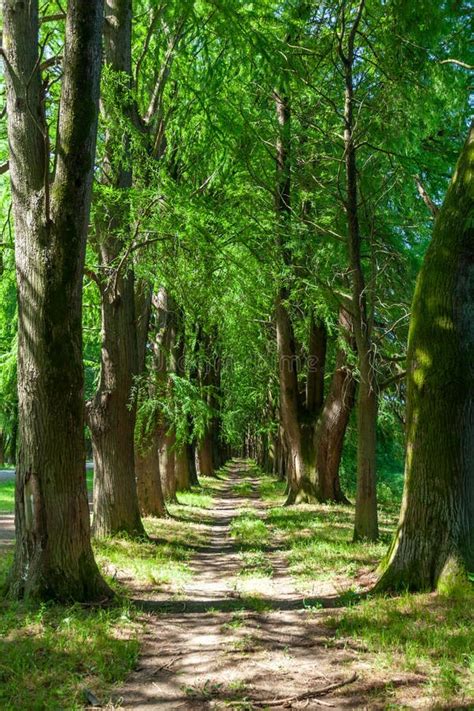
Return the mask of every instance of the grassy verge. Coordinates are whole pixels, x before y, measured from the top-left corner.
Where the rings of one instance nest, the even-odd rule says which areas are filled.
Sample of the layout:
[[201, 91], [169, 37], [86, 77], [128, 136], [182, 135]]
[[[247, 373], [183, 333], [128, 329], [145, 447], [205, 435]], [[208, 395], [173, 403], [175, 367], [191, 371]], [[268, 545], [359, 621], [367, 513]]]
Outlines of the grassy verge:
[[[52, 604], [36, 606], [5, 601], [0, 601], [0, 708], [11, 711], [16, 710], [64, 709], [73, 710], [83, 708], [87, 701], [86, 693], [91, 693], [101, 701], [106, 702], [110, 696], [111, 688], [122, 681], [136, 662], [139, 649], [138, 634], [140, 625], [127, 600], [118, 599], [114, 605], [106, 609], [88, 609], [78, 605], [66, 606]], [[4, 582], [11, 560], [10, 556], [2, 556], [0, 573], [0, 584]]]
[[14, 509], [14, 493], [15, 485], [14, 481], [2, 481], [0, 484], [0, 513], [13, 513]]
[[425, 677], [432, 698], [451, 702], [469, 700], [474, 701], [474, 657], [472, 627], [472, 611], [474, 604], [474, 590], [466, 588], [457, 594], [446, 596], [439, 594], [406, 594], [393, 598], [373, 598], [346, 609], [340, 615], [329, 620], [339, 639], [349, 639], [363, 645], [370, 652], [375, 653], [377, 666], [388, 671], [403, 671], [419, 674]]
[[474, 606], [474, 587], [467, 585], [448, 596], [437, 594], [407, 594], [396, 597], [371, 597], [361, 600], [349, 591], [354, 588], [354, 576], [361, 570], [373, 569], [384, 554], [397, 520], [397, 506], [380, 507], [381, 542], [352, 544], [351, 540], [354, 511], [352, 507], [333, 505], [306, 505], [282, 508], [284, 484], [266, 476], [261, 476], [260, 494], [270, 505], [266, 520], [272, 536], [277, 535], [287, 553], [290, 571], [301, 590], [316, 592], [320, 583], [331, 580], [337, 589], [347, 591], [340, 596], [348, 604], [326, 622], [336, 631], [336, 642], [367, 650], [368, 660], [374, 673], [380, 668], [394, 677], [401, 672], [419, 673], [433, 702], [463, 702], [474, 697], [474, 656], [472, 640], [472, 610]]
[[[14, 506], [15, 484], [14, 480], [0, 481], [0, 513], [14, 513]], [[92, 470], [87, 470], [86, 476], [87, 480], [87, 487], [89, 492], [92, 492], [93, 480], [93, 474]]]
[[[149, 543], [120, 538], [94, 542], [96, 557], [109, 582], [118, 592], [115, 603], [104, 610], [77, 605], [68, 606], [51, 604], [37, 606], [0, 599], [0, 708], [9, 711], [39, 711], [43, 709], [81, 709], [96, 697], [104, 706], [109, 702], [114, 688], [122, 683], [136, 663], [140, 646], [141, 617], [134, 609], [127, 596], [128, 582], [159, 586], [171, 582], [179, 584], [191, 576], [189, 562], [195, 547], [205, 541], [206, 531], [200, 520], [212, 505], [212, 495], [219, 484], [203, 479], [203, 487], [179, 495], [180, 504], [169, 506], [172, 517], [164, 520], [146, 519], [146, 530], [155, 540]], [[10, 554], [0, 557], [0, 588], [5, 581], [11, 561]]]

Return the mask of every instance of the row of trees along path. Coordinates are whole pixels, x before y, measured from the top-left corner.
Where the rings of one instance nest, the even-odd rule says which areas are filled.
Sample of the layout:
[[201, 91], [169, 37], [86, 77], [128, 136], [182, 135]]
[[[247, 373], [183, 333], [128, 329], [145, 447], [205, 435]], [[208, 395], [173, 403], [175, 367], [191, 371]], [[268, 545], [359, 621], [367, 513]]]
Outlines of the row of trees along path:
[[[266, 516], [266, 505], [259, 497], [257, 480], [253, 479], [245, 461], [233, 460], [227, 467], [229, 476], [219, 482], [219, 493], [212, 508], [202, 520], [207, 539], [206, 545], [197, 548], [192, 564], [193, 578], [184, 588], [169, 587], [137, 589], [135, 602], [144, 610], [146, 630], [138, 666], [118, 693], [116, 701], [120, 708], [147, 709], [216, 709], [233, 707], [244, 708], [363, 708], [367, 695], [393, 683], [415, 688], [420, 679], [411, 674], [399, 679], [367, 677], [367, 653], [336, 641], [331, 629], [323, 624], [326, 616], [336, 614], [340, 601], [336, 590], [324, 582], [314, 588], [313, 599], [304, 598], [296, 589], [287, 571], [285, 557], [274, 540], [265, 547], [266, 562], [273, 572], [254, 591], [243, 590], [239, 576], [242, 562], [229, 534], [232, 521], [243, 509], [249, 509], [262, 518]], [[248, 498], [236, 492], [236, 482], [251, 482], [253, 491]]]

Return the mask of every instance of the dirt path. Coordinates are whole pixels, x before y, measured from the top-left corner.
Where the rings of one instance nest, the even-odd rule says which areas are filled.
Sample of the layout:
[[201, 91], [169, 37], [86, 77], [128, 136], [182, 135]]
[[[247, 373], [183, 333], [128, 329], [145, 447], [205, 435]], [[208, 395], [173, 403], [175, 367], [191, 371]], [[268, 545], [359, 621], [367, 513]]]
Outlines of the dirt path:
[[[197, 552], [192, 564], [193, 574], [191, 582], [179, 593], [159, 593], [144, 596], [139, 602], [149, 617], [139, 667], [131, 676], [116, 701], [116, 708], [137, 709], [178, 709], [189, 710], [233, 708], [245, 711], [262, 708], [364, 708], [358, 684], [351, 683], [339, 689], [324, 693], [318, 698], [295, 699], [298, 695], [349, 680], [356, 671], [358, 655], [350, 650], [336, 648], [329, 629], [322, 624], [326, 610], [320, 609], [321, 601], [306, 601], [295, 589], [286, 569], [284, 556], [270, 546], [266, 558], [274, 574], [261, 580], [256, 589], [243, 591], [240, 575], [241, 559], [232, 544], [229, 529], [232, 520], [242, 508], [254, 507], [259, 516], [265, 513], [257, 494], [257, 482], [252, 481], [253, 493], [250, 498], [235, 494], [234, 485], [248, 474], [235, 464], [211, 513], [208, 545]], [[324, 605], [334, 604], [334, 600], [324, 598]], [[276, 699], [291, 699], [285, 706]]]

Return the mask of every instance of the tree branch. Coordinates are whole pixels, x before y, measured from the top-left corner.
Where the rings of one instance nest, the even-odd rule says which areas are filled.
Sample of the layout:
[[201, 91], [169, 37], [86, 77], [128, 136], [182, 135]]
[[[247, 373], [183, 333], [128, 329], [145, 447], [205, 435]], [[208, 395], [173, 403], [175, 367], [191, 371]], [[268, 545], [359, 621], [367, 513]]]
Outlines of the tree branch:
[[474, 65], [469, 65], [469, 64], [456, 59], [448, 58], [449, 59], [442, 60], [438, 63], [443, 64], [454, 64], [463, 68], [470, 70], [474, 70]]
[[429, 196], [420, 180], [419, 176], [415, 175], [414, 178], [417, 186], [418, 192], [423, 201], [434, 218], [436, 218], [439, 212], [439, 208], [438, 207]]

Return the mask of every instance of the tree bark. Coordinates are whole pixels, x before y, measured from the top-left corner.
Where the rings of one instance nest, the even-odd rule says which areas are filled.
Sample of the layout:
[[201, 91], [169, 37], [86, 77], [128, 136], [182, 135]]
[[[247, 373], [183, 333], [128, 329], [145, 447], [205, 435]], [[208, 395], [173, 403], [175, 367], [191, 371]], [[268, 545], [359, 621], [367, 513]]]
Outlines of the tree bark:
[[160, 439], [158, 452], [159, 454], [159, 465], [161, 480], [161, 485], [165, 501], [176, 502], [177, 482], [176, 476], [175, 453], [176, 438], [173, 430], [163, 431], [160, 432]]
[[213, 449], [213, 443], [212, 432], [209, 430], [201, 439], [198, 444], [198, 450], [199, 472], [201, 476], [214, 476]]
[[196, 462], [196, 455], [195, 446], [193, 442], [188, 442], [187, 447], [188, 451], [188, 455], [190, 478], [190, 482], [191, 486], [199, 486], [199, 482], [197, 473]]
[[[145, 442], [141, 442], [135, 445], [135, 470], [137, 482], [137, 491], [140, 511], [142, 516], [165, 517], [167, 512], [161, 487], [158, 450], [159, 446], [159, 430], [156, 426]], [[148, 283], [142, 281], [137, 286], [135, 296], [137, 331], [138, 370], [139, 376], [144, 376], [147, 369], [147, 361], [146, 354], [151, 315], [151, 308], [152, 290]], [[153, 387], [147, 387], [145, 396], [153, 397]]]
[[341, 350], [337, 353], [335, 369], [316, 433], [317, 471], [317, 484], [318, 500], [322, 502], [333, 501], [339, 503], [349, 503], [341, 488], [339, 471], [343, 448], [344, 439], [351, 412], [354, 406], [356, 385], [353, 374], [348, 365], [345, 351]]
[[317, 321], [312, 315], [310, 325], [306, 387], [306, 410], [313, 418], [317, 417], [323, 408], [324, 400], [324, 383], [327, 340], [327, 331], [324, 323]]
[[188, 457], [188, 450], [186, 445], [182, 445], [181, 447], [178, 446], [175, 453], [175, 474], [177, 491], [187, 491], [191, 489], [190, 470], [190, 465]]
[[137, 451], [135, 465], [137, 477], [137, 488], [140, 511], [143, 516], [162, 517], [167, 516], [167, 512], [161, 485], [161, 481], [159, 465], [159, 442], [157, 429], [152, 435], [149, 442], [143, 451], [138, 448]]
[[315, 453], [312, 445], [313, 435], [313, 428], [306, 426], [303, 434], [299, 419], [298, 389], [294, 341], [291, 323], [287, 310], [281, 300], [281, 293], [276, 308], [277, 349], [279, 361], [280, 403], [281, 422], [283, 427], [288, 453], [288, 495], [286, 504], [290, 505], [302, 500], [310, 500], [316, 497], [315, 480]]
[[353, 323], [357, 350], [360, 379], [357, 407], [358, 433], [357, 478], [357, 490], [354, 540], [364, 539], [376, 540], [378, 536], [377, 503], [376, 498], [376, 461], [377, 383], [373, 362], [372, 333], [372, 321], [369, 317], [367, 302], [367, 288], [361, 258], [361, 235], [359, 221], [358, 198], [357, 150], [354, 134], [354, 101], [353, 68], [355, 58], [354, 43], [364, 8], [364, 0], [361, 0], [348, 35], [346, 55], [343, 45], [344, 32], [339, 39], [339, 53], [343, 66], [345, 86], [344, 119], [345, 170], [346, 176], [346, 205], [349, 261], [351, 270]]
[[407, 588], [414, 590], [433, 590], [450, 578], [474, 571], [474, 322], [474, 128], [473, 125], [461, 154], [443, 205], [435, 224], [433, 237], [418, 278], [413, 302], [408, 345], [407, 436], [404, 497], [397, 533], [381, 569], [381, 577], [376, 587], [380, 590]]
[[18, 292], [18, 350], [19, 450], [16, 479], [16, 542], [14, 563], [10, 579], [10, 594], [19, 598], [91, 601], [112, 595], [96, 567], [90, 543], [90, 528], [85, 473], [82, 342], [82, 280], [96, 142], [101, 58], [101, 38], [103, 3], [98, 0], [70, 0], [68, 5], [56, 153], [57, 163], [55, 179], [50, 185], [49, 165], [50, 153], [38, 48], [38, 2], [3, 1], [4, 30], [3, 39], [6, 72], [8, 132], [15, 231], [15, 252]]
[[[104, 215], [100, 217], [98, 252], [103, 273], [108, 275], [100, 287], [102, 327], [101, 373], [98, 391], [88, 406], [88, 418], [93, 444], [94, 468], [94, 508], [93, 529], [96, 536], [103, 537], [123, 533], [133, 536], [145, 536], [139, 508], [135, 472], [134, 434], [136, 409], [132, 401], [132, 388], [138, 369], [137, 334], [135, 316], [135, 296], [133, 271], [127, 265], [121, 269], [116, 263], [125, 246], [124, 232], [129, 230], [128, 194], [132, 184], [132, 173], [128, 160], [128, 140], [118, 136], [112, 127], [106, 137], [104, 182], [114, 188], [115, 198], [104, 205]], [[104, 36], [105, 61], [117, 75], [124, 74], [131, 78], [131, 0], [107, 0]], [[117, 139], [123, 141], [126, 158], [118, 164], [115, 154]], [[108, 106], [104, 104], [104, 114], [108, 114]]]

